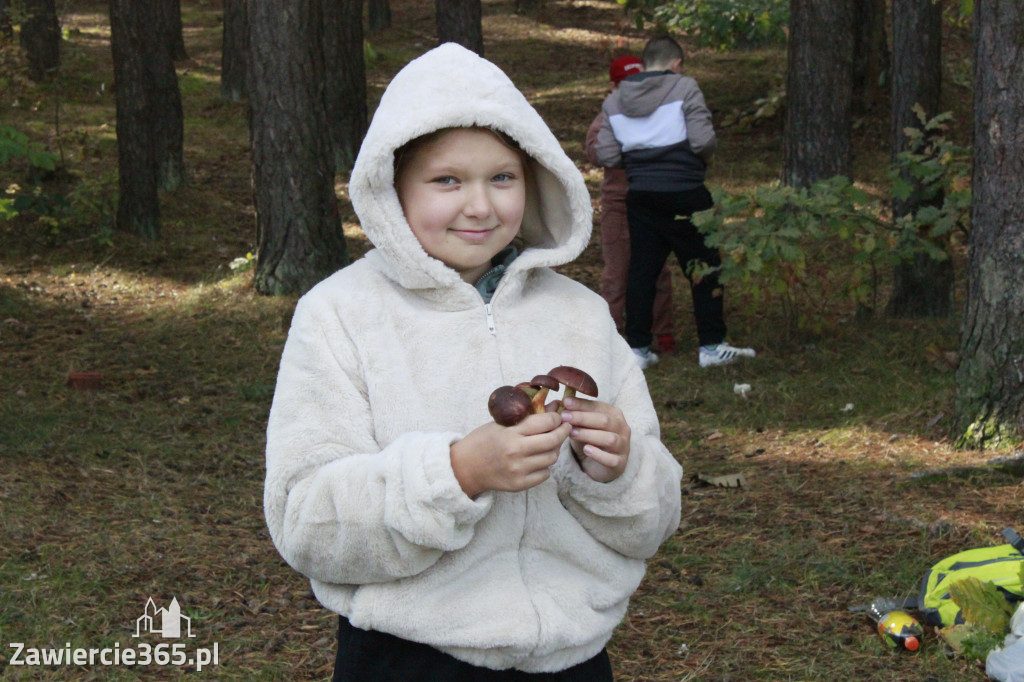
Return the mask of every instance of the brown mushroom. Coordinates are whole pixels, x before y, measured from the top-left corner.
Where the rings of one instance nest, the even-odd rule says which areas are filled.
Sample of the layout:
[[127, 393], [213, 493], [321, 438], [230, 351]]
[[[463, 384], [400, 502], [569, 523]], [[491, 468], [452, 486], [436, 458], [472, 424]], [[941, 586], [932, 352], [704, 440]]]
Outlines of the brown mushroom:
[[512, 426], [518, 423], [534, 411], [530, 396], [520, 388], [511, 386], [501, 386], [493, 391], [488, 400], [488, 410], [495, 422], [503, 426]]
[[574, 397], [577, 392], [597, 398], [598, 394], [598, 388], [593, 378], [582, 370], [569, 366], [559, 366], [549, 371], [548, 375], [564, 386], [563, 400]]
[[536, 392], [531, 399], [532, 407], [534, 414], [541, 414], [545, 413], [545, 403], [548, 393], [553, 390], [557, 391], [560, 386], [559, 382], [551, 376], [547, 375], [537, 375], [531, 380], [530, 385]]

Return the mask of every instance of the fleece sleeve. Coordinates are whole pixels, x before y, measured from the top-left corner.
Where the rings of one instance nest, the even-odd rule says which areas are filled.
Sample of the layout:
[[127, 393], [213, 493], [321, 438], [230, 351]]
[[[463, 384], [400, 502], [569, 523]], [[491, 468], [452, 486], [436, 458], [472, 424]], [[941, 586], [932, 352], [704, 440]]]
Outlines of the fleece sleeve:
[[322, 582], [352, 584], [386, 581], [417, 574], [434, 564], [444, 553], [464, 547], [472, 538], [476, 522], [488, 512], [492, 498], [485, 494], [473, 501], [463, 493], [450, 466], [449, 445], [462, 436], [454, 433], [409, 433], [380, 448], [374, 438], [373, 417], [355, 348], [339, 324], [319, 321], [302, 299], [298, 305], [283, 355], [267, 430], [265, 512], [270, 533], [280, 553], [297, 571]]
[[682, 468], [661, 441], [658, 419], [642, 372], [626, 345], [621, 343], [615, 365], [620, 368], [618, 390], [610, 401], [622, 410], [631, 430], [630, 453], [626, 470], [617, 480], [607, 483], [596, 482], [581, 470], [568, 452], [568, 442], [558, 464], [559, 494], [563, 505], [595, 539], [624, 555], [638, 559], [647, 559], [655, 553], [662, 542], [673, 534], [678, 527], [680, 518]]

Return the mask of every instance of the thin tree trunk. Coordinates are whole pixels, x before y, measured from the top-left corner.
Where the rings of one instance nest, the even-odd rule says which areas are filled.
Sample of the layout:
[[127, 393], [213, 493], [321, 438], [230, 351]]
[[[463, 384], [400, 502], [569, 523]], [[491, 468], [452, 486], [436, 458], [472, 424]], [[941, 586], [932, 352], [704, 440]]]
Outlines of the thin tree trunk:
[[[931, 0], [894, 0], [892, 9], [893, 25], [893, 62], [891, 134], [893, 160], [907, 148], [906, 128], [922, 128], [916, 109], [923, 109], [927, 121], [941, 112], [941, 63], [942, 7]], [[925, 254], [918, 254], [913, 261], [895, 266], [893, 289], [886, 308], [886, 314], [893, 317], [947, 317], [952, 314], [954, 274], [952, 260], [938, 261]], [[892, 198], [892, 216], [898, 217], [914, 213], [926, 204], [941, 206], [943, 199], [941, 195], [925, 201], [922, 197], [919, 180], [904, 173], [904, 180], [918, 188], [906, 199]], [[947, 238], [939, 245], [945, 247]]]
[[787, 185], [805, 187], [835, 175], [851, 176], [852, 161], [851, 142], [851, 125], [853, 18], [852, 0], [791, 0], [787, 77], [787, 94], [782, 181]]
[[484, 49], [482, 29], [482, 9], [480, 0], [435, 0], [438, 40], [440, 44], [451, 42], [458, 43], [482, 56], [484, 55]]
[[180, 10], [178, 0], [152, 0], [159, 3], [159, 34], [152, 44], [143, 46], [149, 71], [147, 88], [153, 100], [153, 132], [157, 144], [156, 148], [159, 188], [166, 191], [175, 191], [185, 184], [186, 179], [183, 148], [184, 132], [184, 117], [177, 75], [174, 64], [174, 35], [181, 36]]
[[390, 4], [389, 0], [368, 0], [368, 30], [371, 32], [376, 32], [390, 28], [392, 24], [392, 20]]
[[883, 82], [889, 73], [891, 66], [886, 28], [887, 6], [886, 0], [854, 0], [853, 97], [852, 103], [854, 115], [864, 115], [884, 105], [887, 93]]
[[248, 56], [248, 39], [247, 0], [224, 0], [223, 7], [224, 18], [222, 40], [221, 95], [223, 99], [230, 101], [242, 101], [247, 95], [246, 85]]
[[26, 51], [30, 78], [35, 81], [41, 81], [58, 68], [60, 64], [60, 49], [61, 35], [60, 26], [56, 11], [55, 0], [24, 0], [24, 10], [27, 16], [22, 24], [20, 38], [21, 47]]
[[134, 0], [110, 0], [111, 41], [115, 79], [119, 184], [119, 195], [116, 225], [118, 229], [147, 239], [157, 239], [160, 235], [160, 217], [158, 192], [156, 147], [151, 125], [154, 103], [148, 89], [149, 71], [146, 64], [146, 46], [158, 40], [157, 23], [147, 13], [145, 5]]
[[257, 291], [266, 295], [301, 294], [348, 262], [348, 253], [338, 213], [334, 184], [335, 173], [323, 89], [325, 74], [320, 0], [297, 0], [281, 7], [275, 3], [255, 2], [249, 6], [250, 46], [249, 78], [250, 128], [253, 168], [253, 194], [257, 215], [258, 256], [254, 283]]
[[961, 362], [957, 372], [953, 434], [961, 446], [978, 448], [1018, 443], [1024, 436], [1024, 116], [1024, 17], [1018, 0], [987, 0], [975, 3], [974, 134], [974, 170], [972, 184], [972, 227], [969, 241], [967, 302], [961, 333]]
[[325, 96], [326, 110], [332, 114], [328, 117], [336, 171], [349, 171], [353, 165], [368, 124], [366, 101], [367, 94], [363, 42], [362, 15], [362, 0], [325, 0], [322, 24], [324, 28]]

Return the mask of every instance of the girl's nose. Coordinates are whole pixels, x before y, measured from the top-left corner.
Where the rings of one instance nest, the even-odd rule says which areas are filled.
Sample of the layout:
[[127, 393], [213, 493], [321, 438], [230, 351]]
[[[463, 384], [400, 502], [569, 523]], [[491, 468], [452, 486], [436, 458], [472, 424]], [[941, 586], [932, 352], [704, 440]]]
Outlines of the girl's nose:
[[483, 218], [489, 216], [492, 211], [490, 199], [488, 195], [487, 188], [477, 183], [473, 183], [464, 187], [465, 195], [465, 202], [463, 208], [463, 212], [466, 216], [476, 218]]

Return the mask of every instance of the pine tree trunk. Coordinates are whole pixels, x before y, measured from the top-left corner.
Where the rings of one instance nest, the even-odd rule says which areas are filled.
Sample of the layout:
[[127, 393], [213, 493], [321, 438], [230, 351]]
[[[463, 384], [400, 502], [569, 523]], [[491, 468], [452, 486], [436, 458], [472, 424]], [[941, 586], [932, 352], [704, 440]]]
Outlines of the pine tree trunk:
[[147, 89], [153, 103], [153, 134], [157, 144], [156, 150], [159, 188], [166, 191], [175, 191], [185, 184], [186, 179], [183, 150], [184, 128], [184, 117], [177, 74], [174, 64], [174, 35], [181, 36], [180, 6], [177, 0], [153, 0], [159, 6], [156, 13], [159, 24], [158, 33], [151, 44], [143, 46], [149, 71]]
[[274, 295], [301, 294], [348, 262], [348, 253], [338, 213], [334, 185], [335, 172], [323, 92], [325, 72], [320, 0], [297, 0], [281, 7], [275, 3], [256, 2], [249, 4], [250, 48], [249, 79], [250, 127], [253, 168], [253, 193], [257, 216], [258, 256], [254, 284], [257, 292]]
[[885, 104], [886, 92], [883, 82], [891, 67], [886, 27], [887, 7], [886, 0], [854, 0], [854, 16], [853, 109], [854, 115], [864, 115]]
[[455, 42], [483, 56], [484, 52], [482, 28], [482, 9], [480, 0], [435, 0], [438, 43]]
[[56, 10], [55, 0], [24, 0], [24, 10], [27, 16], [21, 27], [20, 44], [27, 56], [30, 78], [35, 81], [41, 81], [58, 68], [60, 64], [60, 52], [61, 32]]
[[805, 187], [836, 175], [851, 176], [851, 124], [853, 21], [852, 0], [791, 0], [787, 76], [787, 94], [782, 181], [787, 185]]
[[[941, 63], [942, 7], [931, 0], [894, 0], [892, 9], [893, 25], [893, 64], [891, 134], [893, 159], [906, 148], [908, 139], [903, 130], [923, 127], [914, 108], [922, 108], [928, 120], [941, 113]], [[952, 260], [939, 261], [920, 253], [912, 262], [897, 265], [894, 269], [893, 289], [885, 313], [893, 317], [947, 317], [952, 314], [954, 275]], [[892, 211], [896, 217], [914, 213], [925, 204], [918, 189], [905, 199], [893, 198]], [[928, 204], [940, 206], [944, 198], [940, 196], [928, 200]], [[917, 179], [904, 174], [904, 179], [911, 184], [920, 184]], [[944, 248], [948, 239], [943, 239], [940, 246]]]
[[325, 71], [327, 75], [324, 94], [333, 151], [336, 171], [348, 171], [352, 167], [368, 125], [368, 117], [366, 103], [367, 93], [363, 41], [362, 16], [362, 0], [326, 0], [323, 5], [324, 49]]
[[975, 3], [974, 136], [974, 171], [972, 183], [972, 226], [969, 243], [967, 304], [961, 331], [961, 361], [956, 378], [954, 434], [961, 446], [978, 448], [1019, 442], [1024, 436], [1024, 116], [1024, 16], [1018, 0], [987, 0]]
[[247, 95], [246, 85], [248, 56], [248, 35], [247, 0], [224, 0], [223, 7], [224, 17], [222, 41], [221, 96], [228, 101], [242, 101]]
[[390, 28], [392, 24], [391, 10], [389, 0], [368, 0], [368, 31], [375, 32]]
[[154, 105], [148, 89], [149, 72], [145, 47], [157, 39], [156, 22], [146, 12], [152, 12], [152, 6], [132, 0], [110, 0], [111, 41], [115, 80], [119, 184], [117, 228], [144, 238], [157, 239], [160, 235], [160, 217], [158, 195], [157, 151], [151, 124], [154, 114]]
[[183, 25], [181, 15], [181, 7], [180, 0], [164, 0], [167, 4], [163, 6], [167, 13], [165, 18], [169, 36], [172, 58], [175, 62], [189, 59], [183, 36]]

